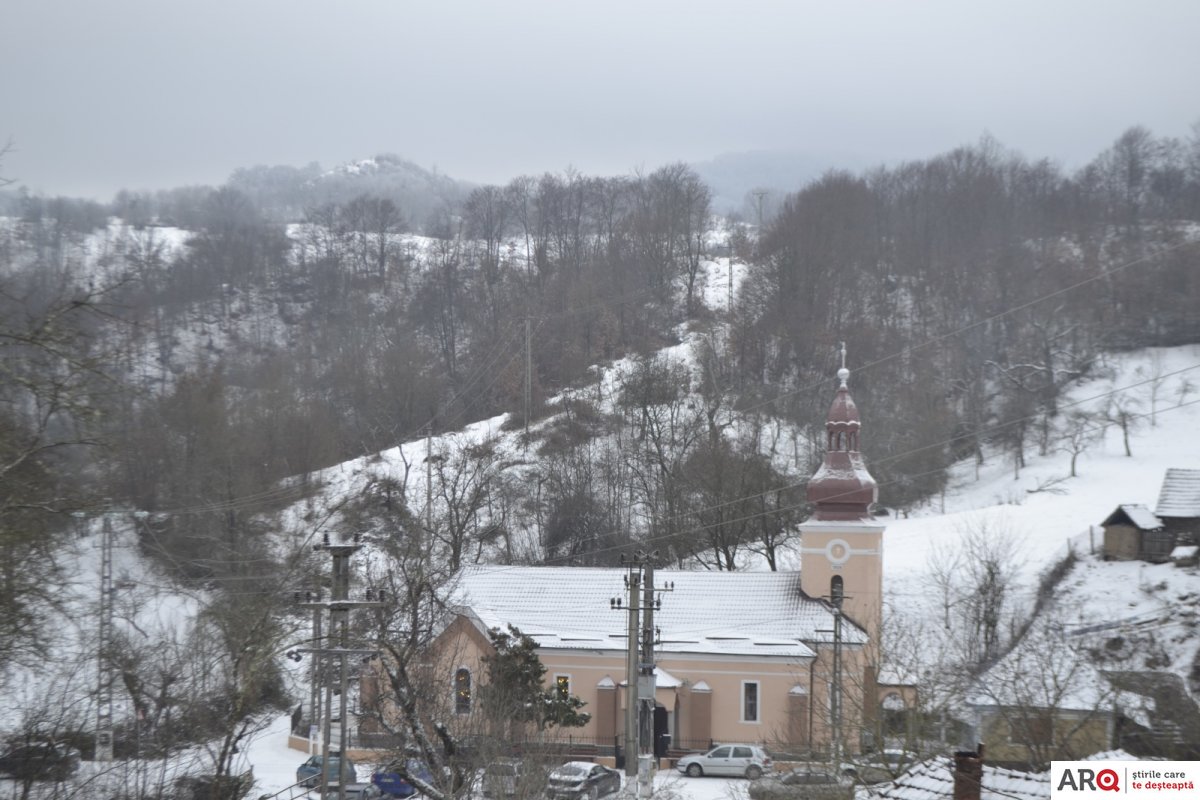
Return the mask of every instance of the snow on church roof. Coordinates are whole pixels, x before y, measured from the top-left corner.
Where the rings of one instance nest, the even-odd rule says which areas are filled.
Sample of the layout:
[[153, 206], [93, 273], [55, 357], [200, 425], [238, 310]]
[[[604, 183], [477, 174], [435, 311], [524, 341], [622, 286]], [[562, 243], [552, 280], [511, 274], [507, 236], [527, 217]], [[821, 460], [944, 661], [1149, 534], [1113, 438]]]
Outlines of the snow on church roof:
[[1160, 517], [1200, 517], [1200, 469], [1167, 468], [1155, 513]]
[[[829, 606], [802, 594], [798, 572], [734, 572], [658, 570], [654, 581], [659, 588], [673, 582], [675, 590], [661, 593], [662, 607], [655, 611], [655, 625], [661, 630], [659, 652], [802, 658], [816, 655], [806, 642], [832, 642], [833, 617]], [[626, 650], [627, 611], [610, 609], [610, 598], [628, 599], [623, 580], [628, 571], [618, 568], [478, 566], [461, 571], [452, 604], [471, 611], [486, 628], [514, 625], [547, 649]], [[848, 621], [842, 627], [843, 642], [859, 645], [867, 640], [862, 630]]]

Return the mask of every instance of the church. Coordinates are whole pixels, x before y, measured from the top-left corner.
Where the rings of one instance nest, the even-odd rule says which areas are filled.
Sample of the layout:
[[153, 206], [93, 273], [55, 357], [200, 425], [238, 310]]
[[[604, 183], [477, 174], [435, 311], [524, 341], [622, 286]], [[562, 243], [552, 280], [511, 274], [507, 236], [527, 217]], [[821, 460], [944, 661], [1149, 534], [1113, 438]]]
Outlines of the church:
[[[800, 572], [656, 570], [653, 584], [667, 588], [655, 613], [655, 741], [669, 741], [671, 751], [706, 749], [713, 742], [759, 743], [780, 754], [858, 753], [879, 729], [881, 708], [904, 704], [904, 689], [879, 685], [883, 542], [884, 526], [871, 514], [878, 490], [860, 455], [861, 424], [844, 369], [826, 423], [826, 450], [823, 462], [808, 484], [807, 497], [816, 512], [802, 527]], [[537, 643], [548, 685], [581, 698], [590, 717], [586, 726], [559, 732], [577, 742], [593, 743], [599, 755], [623, 743], [628, 634], [627, 615], [614, 599], [626, 597], [627, 568], [476, 566], [464, 570], [455, 582], [452, 620], [437, 638], [441, 674], [445, 675], [445, 717], [463, 732], [471, 730], [478, 684], [486, 676], [484, 657], [492, 651], [488, 630], [513, 625]]]

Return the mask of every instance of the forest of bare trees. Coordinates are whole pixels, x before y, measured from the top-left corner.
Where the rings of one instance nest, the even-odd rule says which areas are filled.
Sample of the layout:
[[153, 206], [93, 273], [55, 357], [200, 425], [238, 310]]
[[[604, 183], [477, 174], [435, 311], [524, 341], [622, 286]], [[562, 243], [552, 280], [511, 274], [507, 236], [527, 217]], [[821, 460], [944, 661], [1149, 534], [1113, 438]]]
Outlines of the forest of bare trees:
[[[864, 448], [888, 507], [901, 509], [942, 492], [949, 463], [1001, 451], [1018, 473], [1028, 450], [1086, 449], [1089, 420], [1079, 420], [1074, 444], [1062, 438], [1058, 397], [1072, 382], [1095, 371], [1102, 351], [1197, 340], [1196, 222], [1200, 219], [1200, 136], [1176, 142], [1134, 127], [1076, 173], [1008, 151], [990, 138], [931, 159], [853, 174], [833, 171], [786, 197], [760, 231], [730, 220], [718, 236], [707, 187], [686, 164], [615, 178], [547, 173], [465, 191], [422, 216], [393, 197], [339, 191], [299, 209], [284, 201], [298, 178], [262, 168], [242, 171], [226, 187], [118, 197], [110, 209], [89, 201], [17, 195], [0, 243], [10, 301], [95, 309], [96, 344], [75, 343], [106, 388], [86, 399], [95, 428], [93, 493], [151, 512], [145, 541], [194, 577], [220, 573], [259, 548], [263, 532], [254, 515], [303, 495], [317, 469], [503, 411], [544, 416], [546, 397], [575, 386], [574, 410], [537, 444], [555, 465], [535, 487], [502, 482], [503, 468], [466, 470], [486, 477], [465, 517], [513, 558], [588, 558], [642, 533], [664, 537], [678, 557], [696, 555], [714, 568], [734, 568], [739, 547], [759, 550], [770, 561], [804, 509], [796, 493], [814, 455], [806, 441], [822, 422], [837, 341], [849, 346], [858, 398], [872, 413]], [[706, 307], [698, 287], [704, 260], [729, 256], [750, 264], [732, 307]], [[592, 365], [632, 354], [639, 365], [614, 397], [591, 393]], [[693, 356], [701, 371], [649, 354], [678, 341], [681, 327], [715, 332]], [[539, 546], [516, 545], [512, 529], [534, 529]], [[14, 410], [6, 422], [24, 432], [34, 419]], [[83, 415], [58, 411], [60, 423], [77, 431]], [[604, 435], [627, 443], [616, 449], [595, 444]], [[527, 330], [531, 397], [525, 407]], [[81, 283], [104, 302], [81, 299]], [[1113, 408], [1116, 422], [1138, 418]], [[110, 213], [132, 218], [113, 227]], [[167, 246], [182, 227], [182, 246]], [[454, 545], [455, 560], [473, 551]]]

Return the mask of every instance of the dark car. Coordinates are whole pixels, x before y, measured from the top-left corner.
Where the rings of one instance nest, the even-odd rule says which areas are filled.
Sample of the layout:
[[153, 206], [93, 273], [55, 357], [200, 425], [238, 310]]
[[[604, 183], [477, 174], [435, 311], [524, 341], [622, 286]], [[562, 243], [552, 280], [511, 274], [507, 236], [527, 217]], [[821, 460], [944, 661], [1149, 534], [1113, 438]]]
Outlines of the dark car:
[[511, 798], [540, 796], [545, 790], [547, 782], [547, 775], [544, 767], [532, 765], [518, 759], [505, 758], [493, 761], [485, 767], [482, 779], [482, 792], [485, 798], [503, 800]]
[[226, 798], [246, 798], [254, 784], [253, 770], [249, 770], [238, 775], [191, 774], [178, 777], [175, 781], [175, 791], [171, 796], [180, 800], [208, 800], [215, 796]]
[[[335, 785], [339, 783], [351, 784], [356, 782], [356, 769], [352, 760], [348, 758], [343, 759], [339, 756], [330, 756], [328, 764], [325, 770], [325, 783]], [[297, 782], [307, 787], [315, 787], [322, 772], [323, 757], [319, 755], [314, 755], [297, 768], [296, 777]]]
[[580, 800], [585, 797], [591, 800], [621, 791], [621, 772], [590, 762], [568, 762], [552, 770], [549, 776], [546, 794], [550, 800]]
[[[346, 800], [378, 800], [384, 796], [378, 787], [369, 783], [355, 783], [340, 787]], [[325, 800], [339, 800], [339, 787], [329, 787], [324, 794]]]
[[914, 764], [920, 760], [919, 755], [913, 752], [899, 749], [886, 749], [877, 753], [866, 755], [860, 760], [844, 766], [843, 773], [861, 783], [870, 784], [891, 781], [903, 774]]
[[[391, 769], [381, 769], [372, 774], [371, 782], [380, 790], [383, 796], [395, 798], [406, 798], [418, 793], [416, 787], [398, 773], [393, 766]], [[408, 759], [405, 764], [407, 774], [427, 783], [433, 783], [433, 775], [426, 765], [418, 759]]]
[[71, 776], [79, 768], [80, 752], [75, 748], [53, 742], [26, 742], [14, 745], [0, 756], [0, 772], [6, 773], [20, 780], [62, 781]]
[[783, 773], [765, 776], [749, 785], [748, 793], [751, 800], [834, 800], [851, 797], [852, 793], [852, 780], [840, 779], [833, 773], [798, 769]]

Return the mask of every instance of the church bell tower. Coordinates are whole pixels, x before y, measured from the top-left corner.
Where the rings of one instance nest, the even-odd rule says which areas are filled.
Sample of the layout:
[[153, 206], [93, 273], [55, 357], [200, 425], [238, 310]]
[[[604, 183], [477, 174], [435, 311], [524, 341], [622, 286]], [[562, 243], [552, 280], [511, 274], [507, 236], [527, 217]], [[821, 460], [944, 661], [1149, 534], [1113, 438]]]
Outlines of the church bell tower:
[[814, 515], [801, 526], [801, 588], [810, 597], [826, 599], [844, 597], [842, 608], [846, 616], [867, 631], [870, 641], [868, 651], [878, 653], [882, 611], [882, 539], [885, 526], [874, 519], [871, 510], [878, 497], [878, 486], [864, 464], [860, 451], [861, 420], [848, 388], [849, 371], [845, 368], [843, 351], [843, 365], [837, 374], [840, 382], [826, 422], [826, 450], [823, 463], [807, 484], [807, 500], [816, 507]]

